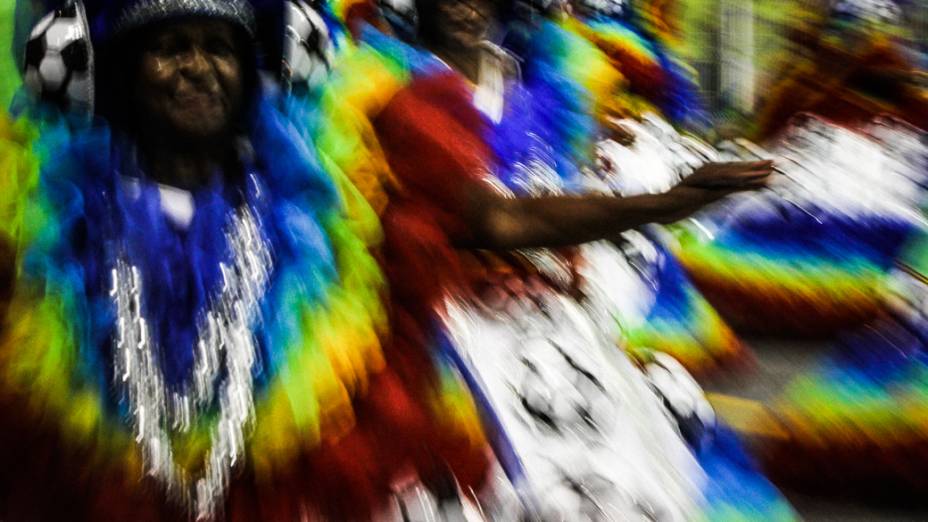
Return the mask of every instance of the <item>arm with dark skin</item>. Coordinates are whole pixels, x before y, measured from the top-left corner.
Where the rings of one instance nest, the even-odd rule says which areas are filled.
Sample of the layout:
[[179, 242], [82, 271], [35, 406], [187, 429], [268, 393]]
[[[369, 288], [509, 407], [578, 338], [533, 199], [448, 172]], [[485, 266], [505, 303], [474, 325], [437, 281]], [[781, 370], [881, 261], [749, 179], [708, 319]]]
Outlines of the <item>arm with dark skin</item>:
[[499, 250], [535, 247], [559, 247], [603, 239], [616, 238], [622, 232], [651, 223], [671, 223], [684, 218], [703, 207], [735, 192], [763, 188], [772, 170], [772, 162], [713, 164], [705, 166], [677, 186], [663, 194], [634, 196], [624, 198], [609, 196], [559, 196], [532, 198], [506, 198], [480, 186], [472, 188], [465, 210], [465, 217], [472, 237], [458, 246]]

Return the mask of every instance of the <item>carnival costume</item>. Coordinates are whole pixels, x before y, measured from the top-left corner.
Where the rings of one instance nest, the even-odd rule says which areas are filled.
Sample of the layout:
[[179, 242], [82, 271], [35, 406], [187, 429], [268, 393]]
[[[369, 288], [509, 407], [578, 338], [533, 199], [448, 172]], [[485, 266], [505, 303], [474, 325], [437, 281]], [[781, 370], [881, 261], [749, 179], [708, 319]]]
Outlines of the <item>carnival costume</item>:
[[[821, 78], [810, 79], [822, 104], [810, 107], [838, 120], [799, 114], [785, 129], [782, 122], [793, 114], [782, 106], [775, 139], [766, 143], [769, 151], [743, 139], [721, 143], [718, 150], [702, 148], [713, 159], [777, 158], [782, 176], [765, 193], [737, 197], [676, 227], [677, 239], [666, 242], [678, 255], [692, 280], [725, 318], [743, 331], [776, 335], [839, 336], [830, 356], [813, 370], [795, 380], [772, 408], [778, 435], [760, 445], [766, 469], [777, 478], [800, 487], [837, 493], [919, 495], [925, 486], [917, 471], [924, 461], [923, 390], [924, 360], [923, 267], [925, 146], [924, 132], [893, 117], [873, 117], [882, 110], [912, 120], [920, 115], [903, 104], [864, 103], [847, 92], [820, 94]], [[633, 150], [647, 148], [648, 142], [624, 146], [614, 143], [602, 151], [604, 165], [619, 171], [632, 160], [652, 157]], [[639, 189], [634, 180], [605, 176], [592, 180], [614, 190]], [[673, 138], [655, 144], [653, 158], [673, 156]], [[655, 133], [649, 127], [629, 122], [639, 139]], [[887, 50], [887, 40], [869, 32], [875, 50]], [[795, 94], [787, 91], [778, 99], [796, 111]], [[900, 69], [901, 61], [883, 60], [884, 65]], [[873, 77], [873, 70], [851, 78]], [[674, 175], [659, 178], [665, 183], [673, 182]]]
[[[767, 469], [778, 478], [804, 488], [842, 494], [923, 495], [926, 486], [918, 471], [924, 462], [924, 275], [924, 188], [926, 169], [924, 94], [910, 81], [912, 70], [889, 34], [900, 7], [893, 2], [869, 3], [849, 1], [837, 3], [816, 48], [818, 61], [802, 60], [776, 88], [761, 117], [759, 135], [767, 139], [768, 152], [747, 141], [737, 140], [720, 146], [728, 157], [755, 158], [761, 156], [778, 158], [784, 175], [772, 188], [776, 200], [762, 195], [742, 199], [725, 214], [696, 220], [700, 225], [681, 233], [681, 258], [705, 295], [732, 323], [761, 333], [837, 336], [829, 356], [812, 370], [794, 380], [773, 407], [781, 437], [768, 440], [762, 448]], [[793, 114], [804, 109], [815, 114]]]
[[[858, 130], [842, 127], [811, 116], [800, 120], [769, 153], [747, 142], [727, 148], [734, 157], [781, 157], [784, 174], [768, 193], [733, 200], [731, 207], [699, 217], [678, 231], [680, 258], [699, 288], [724, 316], [739, 327], [759, 333], [827, 336], [880, 314], [885, 308], [888, 274], [905, 241], [925, 227], [918, 210], [922, 196], [923, 159], [892, 144], [892, 138], [879, 135], [880, 123]], [[909, 141], [920, 139], [909, 131]]]
[[[619, 350], [613, 310], [603, 301], [579, 301], [577, 295], [589, 290], [578, 276], [585, 249], [537, 250], [502, 254], [459, 250], [452, 245], [467, 242], [468, 231], [463, 219], [465, 184], [486, 183], [507, 194], [561, 193], [580, 187], [579, 166], [595, 143], [597, 110], [586, 86], [557, 69], [561, 54], [538, 54], [520, 82], [507, 81], [506, 71], [515, 69], [506, 53], [487, 43], [481, 83], [472, 87], [437, 58], [369, 28], [339, 65], [323, 103], [340, 115], [342, 136], [323, 128], [319, 142], [337, 166], [380, 203], [386, 238], [382, 255], [391, 290], [391, 311], [410, 316], [409, 331], [428, 332], [428, 338], [442, 340], [477, 396], [495, 450], [529, 514], [553, 517], [667, 516], [673, 519], [749, 512], [758, 516], [791, 516], [772, 488], [744, 460], [735, 464], [704, 438], [715, 436], [705, 412], [694, 415], [698, 398], [684, 392], [690, 410], [680, 413], [697, 421], [691, 428], [692, 442], [716, 449], [704, 452], [715, 476], [739, 477], [756, 488], [756, 496], [739, 498], [718, 481], [699, 479], [702, 474], [640, 370]], [[598, 57], [600, 51], [577, 36], [550, 23], [542, 40], [556, 49], [573, 49]], [[612, 89], [609, 78], [620, 79], [605, 59], [599, 58], [583, 72], [596, 88]], [[630, 272], [625, 257], [613, 250], [610, 259]], [[655, 453], [654, 440], [666, 441]]]
[[[175, 191], [149, 180], [137, 160], [133, 141], [119, 129], [82, 117], [58, 116], [53, 108], [28, 106], [17, 123], [3, 123], [2, 238], [15, 252], [16, 282], [2, 328], [0, 355], [0, 409], [4, 426], [1, 482], [6, 513], [14, 518], [113, 520], [226, 519], [235, 520], [368, 519], [385, 508], [396, 481], [416, 472], [425, 477], [434, 467], [451, 465], [463, 486], [478, 489], [486, 466], [483, 437], [473, 418], [469, 432], [457, 429], [474, 407], [465, 391], [426, 358], [396, 361], [382, 301], [383, 275], [368, 249], [381, 238], [376, 215], [348, 181], [324, 170], [278, 100], [258, 89], [251, 100], [238, 152], [245, 173], [241, 183], [216, 178], [181, 197], [192, 201], [193, 213], [181, 218], [167, 209]], [[253, 37], [255, 15], [251, 4], [243, 1], [143, 0], [138, 2], [94, 4], [71, 3], [41, 22], [34, 36], [64, 19], [85, 21], [68, 35], [87, 36], [88, 51], [152, 23], [183, 17], [220, 18]], [[415, 395], [393, 367], [437, 384], [432, 395]], [[464, 412], [450, 420], [439, 411]]]
[[[925, 426], [926, 324], [926, 236], [922, 225], [896, 252], [882, 280], [884, 302], [881, 313], [841, 333], [825, 360], [790, 383], [773, 408], [781, 427], [788, 436], [765, 445], [767, 468], [781, 479], [803, 488], [831, 493], [919, 498], [928, 488], [921, 475], [925, 460], [926, 431]], [[917, 208], [923, 199], [920, 190], [885, 174], [905, 169], [919, 181], [923, 178], [928, 159], [928, 149], [923, 141], [924, 133], [893, 119], [882, 119], [864, 129], [872, 147], [882, 147], [887, 157], [883, 163], [884, 183], [895, 186], [897, 192], [880, 195], [908, 209]], [[874, 187], [876, 179], [866, 179]]]
[[[540, 54], [547, 55], [553, 67], [586, 88], [596, 100], [591, 108], [601, 127], [609, 128], [618, 125], [635, 138], [632, 144], [621, 144], [606, 131], [596, 137], [596, 163], [584, 167], [578, 181], [581, 192], [601, 192], [625, 196], [661, 192], [679, 181], [684, 174], [706, 160], [699, 149], [707, 147], [679, 134], [665, 119], [682, 126], [700, 126], [705, 119], [690, 75], [668, 50], [671, 46], [670, 37], [662, 30], [664, 17], [655, 17], [654, 5], [648, 1], [602, 7], [593, 1], [587, 17], [566, 20], [561, 27], [587, 45], [543, 46]], [[699, 378], [750, 365], [750, 353], [693, 285], [672, 252], [666, 248], [651, 229], [644, 237], [631, 232], [627, 237], [636, 236], [630, 252], [639, 251], [635, 265], [642, 279], [635, 287], [644, 292], [630, 301], [644, 307], [645, 320], [635, 315], [620, 315], [627, 350], [638, 357], [654, 350], [670, 354]], [[540, 57], [528, 56], [526, 62], [539, 61]], [[602, 63], [611, 65], [603, 71]], [[589, 260], [597, 257], [591, 251]]]
[[[752, 365], [752, 357], [748, 349], [695, 286], [671, 247], [675, 241], [658, 227], [649, 227], [644, 234], [628, 233], [625, 238], [632, 252], [638, 252], [635, 264], [644, 285], [644, 317], [621, 314], [629, 351], [640, 356], [654, 349], [672, 355], [697, 377], [701, 378]], [[583, 170], [582, 185], [584, 191], [608, 193], [626, 196], [655, 193], [667, 190], [693, 169], [715, 153], [709, 146], [679, 133], [656, 114], [648, 113], [640, 120], [624, 119], [618, 123], [635, 137], [633, 143], [621, 144], [610, 138], [604, 138], [596, 144], [597, 163]]]
[[[723, 145], [722, 150], [682, 143], [675, 132], [655, 131], [656, 126], [626, 122], [642, 142], [624, 146], [610, 141], [600, 147], [602, 180], [613, 190], [641, 190], [635, 184], [662, 187], [686, 173], [686, 156], [694, 154], [712, 159], [778, 158], [789, 179], [774, 188], [775, 198], [747, 196], [739, 199], [745, 203], [715, 210], [683, 227], [677, 227], [679, 242], [667, 242], [699, 289], [728, 322], [745, 332], [826, 336], [880, 313], [887, 295], [886, 276], [903, 242], [920, 228], [918, 162], [907, 158], [892, 159], [891, 140], [855, 137], [856, 129], [873, 117], [826, 112], [845, 121], [857, 121], [845, 132], [835, 131], [843, 138], [814, 137], [815, 131], [804, 132], [801, 122], [785, 130], [780, 120], [776, 139], [766, 143], [769, 152], [741, 139]], [[843, 33], [859, 33], [878, 43], [882, 41], [861, 2], [842, 2], [836, 17]], [[623, 166], [637, 159], [650, 165], [669, 164], [663, 171], [652, 167], [658, 176], [642, 182], [623, 174]], [[802, 98], [788, 91], [775, 99], [790, 101]], [[919, 114], [899, 106], [893, 112], [911, 117]], [[826, 103], [845, 103], [839, 97], [820, 95]], [[858, 153], [869, 161], [856, 161]], [[834, 121], [825, 126], [833, 130]]]

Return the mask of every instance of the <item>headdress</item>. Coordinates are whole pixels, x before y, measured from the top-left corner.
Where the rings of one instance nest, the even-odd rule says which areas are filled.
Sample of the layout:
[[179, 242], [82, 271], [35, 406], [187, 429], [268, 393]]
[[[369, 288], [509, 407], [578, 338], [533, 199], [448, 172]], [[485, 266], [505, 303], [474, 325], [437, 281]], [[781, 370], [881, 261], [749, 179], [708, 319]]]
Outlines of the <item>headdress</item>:
[[138, 0], [136, 1], [123, 2], [113, 23], [113, 32], [119, 34], [148, 24], [179, 17], [194, 16], [199, 16], [222, 19], [232, 22], [242, 27], [252, 35], [255, 30], [255, 17], [254, 8], [248, 0]]
[[27, 90], [39, 98], [72, 113], [90, 117], [94, 112], [94, 72], [95, 52], [114, 39], [151, 24], [178, 18], [203, 17], [225, 20], [241, 28], [247, 35], [260, 41], [270, 60], [264, 62], [275, 73], [279, 72], [284, 86], [316, 85], [331, 67], [334, 53], [330, 31], [318, 9], [303, 0], [68, 0], [33, 25], [25, 51], [24, 78]]

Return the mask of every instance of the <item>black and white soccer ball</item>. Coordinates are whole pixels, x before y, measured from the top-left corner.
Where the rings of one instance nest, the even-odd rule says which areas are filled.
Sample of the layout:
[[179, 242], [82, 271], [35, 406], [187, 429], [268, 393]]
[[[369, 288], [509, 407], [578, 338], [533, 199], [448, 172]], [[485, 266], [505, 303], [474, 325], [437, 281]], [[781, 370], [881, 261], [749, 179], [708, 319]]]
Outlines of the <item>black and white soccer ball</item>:
[[83, 4], [79, 1], [73, 1], [64, 7], [51, 12], [40, 20], [33, 29], [25, 48], [24, 71], [24, 85], [41, 100], [59, 105], [64, 110], [92, 114], [94, 99], [93, 54], [86, 14]]
[[594, 361], [585, 357], [582, 350], [566, 350], [551, 339], [536, 338], [522, 341], [523, 351], [520, 368], [513, 369], [512, 375], [517, 379], [513, 386], [519, 397], [523, 418], [537, 429], [554, 432], [595, 433], [604, 428], [614, 416], [614, 409], [602, 380], [597, 376], [598, 370]]
[[675, 359], [667, 354], [655, 352], [651, 362], [645, 365], [644, 371], [651, 388], [662, 401], [666, 409], [676, 422], [683, 437], [691, 446], [697, 448], [702, 447], [704, 441], [714, 432], [716, 424], [716, 415], [699, 385], [682, 365]]
[[295, 90], [316, 88], [324, 82], [332, 68], [335, 57], [335, 49], [330, 32], [321, 14], [304, 0], [288, 0], [285, 4], [285, 24], [282, 71], [285, 85]]

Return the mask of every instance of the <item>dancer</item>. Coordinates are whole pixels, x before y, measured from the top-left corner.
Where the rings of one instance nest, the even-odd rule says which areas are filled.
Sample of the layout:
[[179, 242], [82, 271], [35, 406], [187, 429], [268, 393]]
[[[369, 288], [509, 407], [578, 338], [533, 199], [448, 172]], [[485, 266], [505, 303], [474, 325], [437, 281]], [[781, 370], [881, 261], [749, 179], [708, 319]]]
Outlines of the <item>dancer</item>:
[[[667, 194], [626, 198], [566, 195], [564, 179], [576, 171], [592, 135], [564, 132], [593, 123], [587, 92], [565, 77], [522, 76], [512, 57], [484, 40], [496, 17], [495, 6], [482, 2], [422, 2], [418, 6], [420, 48], [405, 45], [374, 30], [360, 31], [369, 47], [350, 57], [336, 73], [327, 101], [339, 93], [355, 103], [339, 113], [359, 118], [345, 129], [360, 130], [361, 137], [337, 142], [366, 144], [370, 157], [357, 158], [358, 148], [331, 147], [327, 152], [348, 175], [367, 177], [381, 168], [385, 238], [383, 258], [392, 293], [391, 313], [409, 317], [406, 328], [459, 358], [477, 393], [486, 395], [484, 411], [498, 455], [521, 493], [528, 512], [543, 518], [627, 516], [634, 513], [685, 519], [705, 508], [697, 466], [641, 374], [617, 348], [614, 337], [596, 326], [577, 299], [576, 252], [517, 248], [568, 245], [615, 235], [650, 218], [628, 221], [637, 205], [657, 205], [654, 211], [672, 220], [687, 212], [672, 211], [675, 191], [707, 186], [706, 176], [732, 178], [723, 172], [734, 166], [708, 166]], [[360, 76], [349, 67], [372, 67], [384, 88], [356, 100], [352, 79]], [[581, 39], [555, 30], [557, 45], [587, 45]], [[766, 170], [760, 162], [747, 169]], [[324, 135], [321, 143], [338, 141]]]
[[[62, 113], [45, 102], [28, 108], [18, 123], [3, 122], [2, 275], [15, 272], [15, 284], [0, 332], [0, 417], [5, 428], [0, 455], [0, 518], [15, 520], [366, 520], [388, 509], [395, 483], [411, 475], [429, 476], [430, 459], [452, 463], [460, 483], [478, 489], [487, 464], [485, 444], [474, 413], [470, 431], [461, 429], [473, 404], [457, 395], [446, 419], [434, 416], [431, 401], [450, 401], [447, 395], [412, 396], [390, 363], [381, 273], [367, 249], [379, 232], [377, 220], [346, 181], [328, 176], [258, 80], [255, 11], [246, 0], [141, 0], [84, 5], [74, 1], [41, 20], [34, 32], [27, 64], [27, 80], [46, 101], [72, 100], [71, 109], [96, 107], [95, 113]], [[87, 53], [67, 53], [70, 85], [43, 78], [43, 63], [74, 43]], [[428, 360], [403, 370], [437, 373]], [[96, 96], [79, 88], [96, 85]]]
[[904, 8], [895, 2], [867, 2], [853, 0], [836, 3], [830, 7], [813, 34], [800, 34], [803, 43], [796, 43], [800, 50], [791, 54], [797, 60], [787, 60], [758, 112], [758, 127], [754, 138], [759, 141], [768, 140], [787, 129], [791, 117], [800, 112], [811, 112], [839, 122], [851, 125], [863, 124], [878, 114], [888, 113], [920, 128], [928, 127], [927, 94], [917, 81], [918, 68], [900, 40], [893, 33], [893, 26], [898, 26]]

